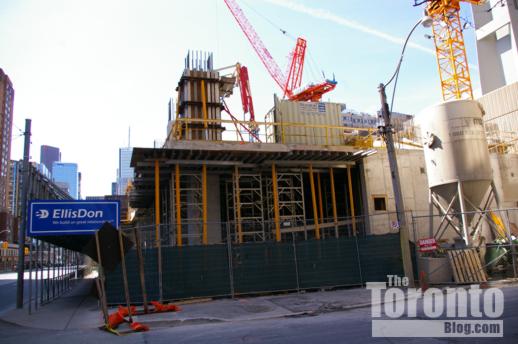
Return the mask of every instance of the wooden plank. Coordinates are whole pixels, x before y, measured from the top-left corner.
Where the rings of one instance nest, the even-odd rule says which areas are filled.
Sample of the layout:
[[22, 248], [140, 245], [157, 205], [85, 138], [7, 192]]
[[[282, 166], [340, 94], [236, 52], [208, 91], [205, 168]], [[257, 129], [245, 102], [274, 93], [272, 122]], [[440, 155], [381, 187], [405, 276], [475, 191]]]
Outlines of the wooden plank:
[[454, 278], [455, 282], [459, 283], [460, 281], [459, 274], [456, 265], [453, 253], [453, 251], [449, 250], [447, 252], [449, 259], [450, 265], [452, 269], [454, 276]]
[[475, 273], [474, 277], [475, 281], [480, 282], [482, 281], [482, 276], [480, 272], [480, 267], [476, 260], [474, 256], [476, 253], [475, 249], [470, 249], [466, 251], [468, 260], [470, 265], [474, 271]]
[[472, 258], [472, 249], [465, 249], [467, 250], [463, 250], [463, 252], [466, 262], [467, 267], [470, 274], [470, 278], [467, 280], [470, 282], [476, 282], [480, 281], [478, 270], [475, 265]]
[[461, 283], [466, 283], [467, 281], [468, 274], [463, 259], [462, 254], [462, 250], [455, 250], [454, 253], [456, 262], [460, 272], [459, 274], [461, 277]]
[[487, 281], [487, 276], [481, 262], [480, 258], [476, 249], [473, 249], [473, 260], [475, 261], [475, 265], [477, 268], [479, 273], [480, 279], [480, 281], [485, 282]]
[[474, 271], [472, 271], [472, 270], [466, 255], [467, 250], [460, 250], [459, 255], [461, 262], [465, 272], [465, 282], [469, 283], [473, 281], [474, 277]]

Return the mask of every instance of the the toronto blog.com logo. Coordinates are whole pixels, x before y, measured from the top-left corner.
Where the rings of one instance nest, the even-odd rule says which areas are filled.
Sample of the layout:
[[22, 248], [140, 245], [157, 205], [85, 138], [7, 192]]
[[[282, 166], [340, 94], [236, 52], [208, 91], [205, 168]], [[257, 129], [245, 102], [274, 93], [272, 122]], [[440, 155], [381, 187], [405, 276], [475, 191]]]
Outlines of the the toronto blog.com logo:
[[500, 289], [496, 288], [481, 289], [477, 284], [464, 288], [446, 288], [442, 290], [437, 288], [430, 288], [424, 291], [420, 289], [408, 288], [408, 278], [388, 275], [388, 285], [384, 282], [370, 282], [366, 284], [371, 293], [372, 337], [503, 337], [503, 322], [502, 317], [504, 310], [504, 294]]

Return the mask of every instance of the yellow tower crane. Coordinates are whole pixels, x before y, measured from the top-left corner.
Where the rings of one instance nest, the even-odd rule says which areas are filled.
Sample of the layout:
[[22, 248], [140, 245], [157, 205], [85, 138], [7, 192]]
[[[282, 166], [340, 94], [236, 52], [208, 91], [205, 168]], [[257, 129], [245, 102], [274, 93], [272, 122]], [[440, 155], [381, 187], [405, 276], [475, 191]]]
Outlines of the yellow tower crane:
[[473, 94], [463, 34], [463, 27], [460, 18], [460, 3], [463, 2], [479, 5], [485, 2], [485, 0], [429, 0], [424, 13], [432, 19], [430, 25], [432, 27], [441, 84], [443, 100], [460, 99], [473, 99]]

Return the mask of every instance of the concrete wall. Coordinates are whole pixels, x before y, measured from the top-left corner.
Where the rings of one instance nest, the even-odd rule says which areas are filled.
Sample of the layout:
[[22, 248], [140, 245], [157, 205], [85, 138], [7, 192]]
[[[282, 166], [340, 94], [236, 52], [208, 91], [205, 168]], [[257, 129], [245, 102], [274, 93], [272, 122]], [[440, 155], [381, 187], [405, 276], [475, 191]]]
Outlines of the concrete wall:
[[503, 3], [498, 0], [489, 0], [485, 5], [479, 6], [473, 6], [473, 15], [476, 29], [477, 45], [477, 51], [482, 92], [483, 95], [508, 84], [518, 81], [518, 50], [517, 46], [518, 34], [518, 4], [513, 0], [503, 1]]
[[[395, 212], [395, 204], [389, 165], [386, 150], [380, 149], [377, 153], [368, 157], [364, 161], [365, 191], [367, 199], [368, 213], [370, 216], [370, 232], [374, 234], [379, 234], [388, 233], [395, 230], [390, 227], [396, 220], [396, 213], [386, 216], [386, 211], [376, 211], [374, 204], [374, 197], [386, 197], [387, 211], [391, 212]], [[406, 211], [423, 215], [428, 213], [428, 184], [426, 172], [424, 155], [422, 150], [397, 150], [398, 164], [405, 206]], [[410, 225], [410, 219], [407, 215], [407, 220]]]

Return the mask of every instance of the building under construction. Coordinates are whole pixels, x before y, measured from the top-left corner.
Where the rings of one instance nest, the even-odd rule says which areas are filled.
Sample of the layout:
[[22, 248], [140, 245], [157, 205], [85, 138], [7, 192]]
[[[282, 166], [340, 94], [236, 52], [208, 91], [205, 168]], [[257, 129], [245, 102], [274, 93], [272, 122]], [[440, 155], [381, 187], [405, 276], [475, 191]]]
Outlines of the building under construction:
[[[212, 69], [211, 55], [206, 59], [192, 61], [188, 56], [185, 69], [178, 84], [177, 116], [169, 125], [169, 135], [163, 148], [134, 148], [132, 165], [135, 169], [134, 188], [131, 195], [132, 206], [141, 210], [154, 208], [154, 204], [160, 204], [160, 212], [149, 212], [147, 222], [154, 223], [154, 215], [159, 214], [160, 223], [167, 225], [167, 230], [161, 231], [162, 239], [174, 246], [221, 243], [228, 235], [237, 243], [275, 240], [280, 241], [287, 236], [303, 239], [346, 236], [365, 233], [365, 222], [354, 218], [363, 212], [361, 170], [361, 159], [375, 151], [347, 145], [345, 141], [359, 143], [346, 134], [340, 120], [341, 105], [330, 103], [311, 103], [276, 100], [276, 106], [270, 115], [271, 121], [255, 123], [221, 119], [222, 104], [220, 99], [232, 93], [235, 79], [221, 76]], [[255, 142], [248, 142], [251, 135], [246, 129], [253, 125], [260, 129]]]

